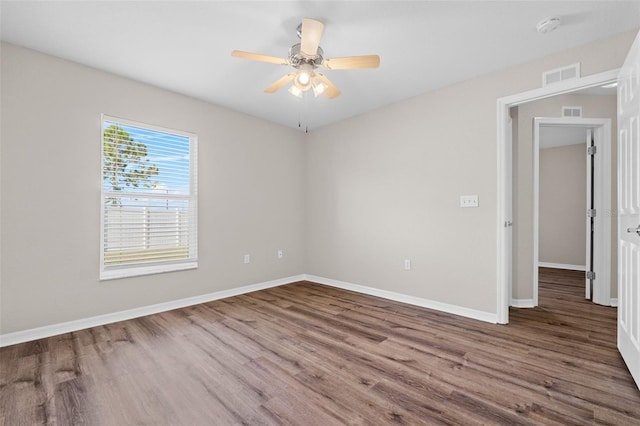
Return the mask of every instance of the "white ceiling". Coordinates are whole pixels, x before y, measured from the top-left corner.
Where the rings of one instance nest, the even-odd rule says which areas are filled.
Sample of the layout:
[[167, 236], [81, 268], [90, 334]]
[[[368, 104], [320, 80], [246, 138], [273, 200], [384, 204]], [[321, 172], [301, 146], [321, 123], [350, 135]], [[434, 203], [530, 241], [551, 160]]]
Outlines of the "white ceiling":
[[[315, 128], [457, 82], [625, 31], [640, 27], [640, 1], [347, 1], [254, 1], [201, 1], [197, 2], [169, 1], [71, 1], [4, 1], [0, 3], [2, 40], [145, 82], [290, 127]], [[310, 17], [326, 23], [321, 45], [327, 58], [379, 53], [382, 65], [376, 70], [346, 70], [326, 71], [327, 75], [343, 93], [336, 99], [314, 98], [310, 91], [302, 101], [282, 89], [272, 96], [261, 91], [287, 72], [288, 67], [233, 58], [229, 54], [234, 48], [285, 58], [290, 46], [297, 42], [296, 28], [302, 17]], [[564, 24], [555, 31], [544, 35], [536, 33], [537, 21], [552, 15], [560, 16]]]

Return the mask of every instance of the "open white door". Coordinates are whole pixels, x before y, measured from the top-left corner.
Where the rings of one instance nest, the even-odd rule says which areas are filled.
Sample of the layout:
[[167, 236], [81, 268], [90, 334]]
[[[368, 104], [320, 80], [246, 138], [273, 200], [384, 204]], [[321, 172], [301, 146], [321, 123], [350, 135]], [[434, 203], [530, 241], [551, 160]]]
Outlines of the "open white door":
[[593, 129], [586, 129], [586, 143], [587, 149], [586, 162], [587, 160], [586, 168], [587, 174], [586, 197], [586, 256], [585, 265], [586, 269], [585, 280], [585, 298], [591, 300], [593, 287], [593, 277], [591, 273], [594, 269], [593, 266], [594, 220], [593, 215], [589, 213], [595, 208], [594, 203], [594, 158], [590, 153], [594, 146]]
[[618, 283], [619, 287], [618, 324], [618, 347], [623, 358], [636, 383], [640, 387], [640, 33], [639, 33], [619, 74], [618, 81], [618, 205], [619, 212], [618, 243]]

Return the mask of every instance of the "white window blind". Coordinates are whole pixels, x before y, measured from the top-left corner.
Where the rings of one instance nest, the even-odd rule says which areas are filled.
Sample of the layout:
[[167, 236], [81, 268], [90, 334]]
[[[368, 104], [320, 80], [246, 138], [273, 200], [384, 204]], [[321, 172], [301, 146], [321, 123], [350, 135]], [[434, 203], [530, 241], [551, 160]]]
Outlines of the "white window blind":
[[197, 152], [197, 140], [194, 134], [152, 126], [103, 115], [102, 124], [102, 169], [101, 264], [100, 279], [109, 279], [195, 268], [197, 264], [197, 185], [196, 178]]

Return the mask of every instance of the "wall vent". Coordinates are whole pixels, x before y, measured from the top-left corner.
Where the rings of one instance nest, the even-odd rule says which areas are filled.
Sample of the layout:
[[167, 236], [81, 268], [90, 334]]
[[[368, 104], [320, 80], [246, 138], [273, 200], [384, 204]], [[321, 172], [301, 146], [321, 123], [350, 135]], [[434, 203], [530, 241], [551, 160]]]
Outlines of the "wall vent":
[[562, 117], [582, 117], [582, 107], [572, 106], [563, 106], [562, 109]]
[[543, 72], [542, 76], [543, 80], [543, 86], [544, 86], [566, 80], [580, 77], [580, 63], [576, 63], [571, 65]]

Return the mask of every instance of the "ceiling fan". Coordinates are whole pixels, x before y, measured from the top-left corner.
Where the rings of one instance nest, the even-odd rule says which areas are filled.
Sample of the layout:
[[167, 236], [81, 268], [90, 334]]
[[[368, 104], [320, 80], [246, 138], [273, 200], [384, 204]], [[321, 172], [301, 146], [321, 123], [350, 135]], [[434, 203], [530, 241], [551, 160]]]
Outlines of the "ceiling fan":
[[287, 74], [266, 88], [263, 92], [274, 93], [288, 83], [293, 82], [288, 91], [297, 97], [302, 97], [303, 93], [311, 89], [316, 97], [323, 94], [330, 99], [337, 97], [341, 92], [323, 73], [315, 71], [319, 67], [329, 70], [338, 70], [364, 68], [378, 68], [380, 61], [379, 55], [352, 56], [328, 59], [323, 57], [324, 53], [319, 45], [324, 29], [324, 23], [308, 18], [304, 18], [296, 30], [301, 42], [293, 45], [289, 50], [287, 58], [283, 58], [235, 50], [230, 54], [235, 57], [283, 65], [288, 65], [293, 67], [296, 71]]

